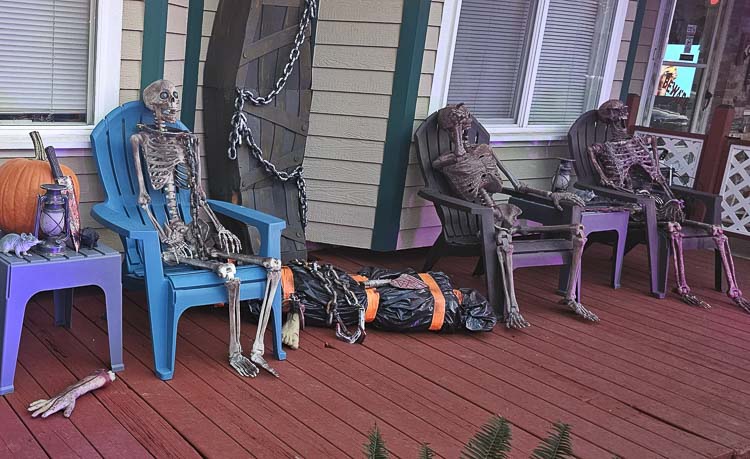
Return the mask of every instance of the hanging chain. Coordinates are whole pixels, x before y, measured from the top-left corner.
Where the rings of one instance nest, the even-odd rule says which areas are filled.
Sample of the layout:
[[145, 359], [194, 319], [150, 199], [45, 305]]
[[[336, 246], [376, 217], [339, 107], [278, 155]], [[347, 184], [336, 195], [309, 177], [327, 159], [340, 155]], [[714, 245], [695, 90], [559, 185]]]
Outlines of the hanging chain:
[[[336, 326], [336, 337], [351, 344], [356, 343], [362, 343], [366, 337], [365, 326], [365, 308], [358, 300], [356, 296], [348, 287], [335, 270], [332, 265], [328, 264], [321, 266], [316, 262], [309, 263], [306, 261], [294, 260], [289, 263], [302, 268], [321, 283], [321, 286], [325, 289], [329, 296], [329, 302], [325, 305], [325, 309], [327, 316], [327, 325], [332, 326], [335, 320]], [[349, 307], [356, 309], [358, 312], [358, 329], [353, 333], [350, 332], [340, 315], [337, 306], [338, 297], [337, 288], [344, 294], [344, 299]]]
[[251, 154], [260, 164], [266, 172], [283, 182], [294, 180], [298, 191], [299, 209], [303, 231], [307, 225], [307, 213], [308, 209], [306, 187], [304, 176], [304, 169], [302, 165], [295, 167], [291, 172], [279, 171], [275, 165], [264, 158], [263, 151], [255, 141], [254, 137], [247, 123], [247, 118], [243, 108], [246, 101], [255, 106], [264, 106], [270, 104], [284, 88], [300, 56], [300, 49], [305, 40], [305, 32], [311, 21], [317, 14], [317, 0], [305, 0], [305, 7], [299, 21], [298, 30], [295, 36], [294, 43], [281, 75], [276, 81], [272, 90], [266, 96], [256, 96], [249, 90], [242, 88], [238, 88], [234, 106], [235, 110], [231, 120], [232, 129], [229, 138], [228, 157], [232, 160], [237, 159], [237, 149], [246, 141]]

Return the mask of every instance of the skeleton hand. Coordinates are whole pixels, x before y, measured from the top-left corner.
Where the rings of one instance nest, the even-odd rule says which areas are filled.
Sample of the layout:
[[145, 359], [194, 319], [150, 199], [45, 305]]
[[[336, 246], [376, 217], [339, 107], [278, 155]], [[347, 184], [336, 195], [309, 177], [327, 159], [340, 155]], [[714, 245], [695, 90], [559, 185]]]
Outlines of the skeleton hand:
[[238, 237], [228, 230], [222, 226], [217, 226], [217, 234], [219, 245], [223, 252], [233, 253], [237, 253], [241, 252], [242, 246], [240, 241]]
[[566, 204], [572, 206], [576, 206], [585, 207], [585, 201], [581, 197], [569, 192], [554, 192], [549, 195], [554, 205], [558, 210], [563, 210], [561, 203]]
[[139, 194], [138, 201], [139, 206], [144, 207], [150, 204], [151, 200], [150, 196], [147, 192], [143, 192]]
[[89, 392], [109, 384], [115, 380], [115, 375], [112, 371], [102, 370], [98, 370], [97, 372], [68, 387], [56, 396], [50, 399], [42, 399], [31, 403], [28, 408], [28, 411], [32, 411], [32, 417], [36, 418], [40, 415], [45, 418], [59, 411], [64, 409], [63, 414], [66, 418], [70, 417], [74, 409], [77, 398]]

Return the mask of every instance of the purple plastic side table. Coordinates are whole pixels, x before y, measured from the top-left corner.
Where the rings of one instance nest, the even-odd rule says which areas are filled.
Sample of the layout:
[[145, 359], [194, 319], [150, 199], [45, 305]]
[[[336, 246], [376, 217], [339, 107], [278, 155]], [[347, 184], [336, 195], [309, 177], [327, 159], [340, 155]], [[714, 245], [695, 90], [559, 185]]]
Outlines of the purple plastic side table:
[[114, 372], [124, 370], [122, 358], [122, 304], [121, 259], [119, 252], [100, 244], [96, 249], [83, 249], [78, 253], [68, 250], [62, 256], [48, 257], [33, 254], [23, 258], [0, 254], [0, 291], [4, 292], [0, 298], [0, 396], [14, 391], [13, 384], [26, 305], [33, 295], [42, 291], [54, 290], [55, 325], [70, 328], [73, 302], [73, 288], [92, 285], [100, 287], [105, 293], [111, 367]]
[[[622, 267], [624, 256], [630, 212], [626, 209], [622, 208], [603, 208], [599, 209], [595, 208], [587, 208], [581, 213], [582, 217], [581, 222], [584, 226], [584, 231], [586, 236], [596, 232], [613, 231], [617, 233], [617, 241], [613, 249], [612, 288], [617, 289], [621, 287], [621, 279]], [[560, 290], [563, 291], [566, 287], [561, 276]]]

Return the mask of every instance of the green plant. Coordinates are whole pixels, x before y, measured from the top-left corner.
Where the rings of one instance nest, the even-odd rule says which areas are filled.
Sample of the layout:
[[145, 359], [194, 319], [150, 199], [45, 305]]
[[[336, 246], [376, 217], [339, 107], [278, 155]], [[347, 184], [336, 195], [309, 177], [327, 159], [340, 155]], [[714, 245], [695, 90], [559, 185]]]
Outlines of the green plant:
[[572, 443], [570, 437], [570, 426], [557, 421], [554, 425], [553, 431], [549, 435], [532, 453], [532, 459], [562, 459], [572, 457]]
[[368, 459], [388, 459], [389, 454], [385, 446], [385, 444], [381, 434], [376, 424], [368, 435], [368, 443], [364, 445], [365, 457]]
[[[505, 459], [511, 448], [510, 444], [512, 437], [510, 424], [505, 418], [495, 415], [470, 439], [461, 455], [461, 459]], [[572, 444], [570, 436], [571, 427], [567, 424], [556, 422], [546, 439], [533, 451], [531, 459], [568, 459], [573, 457]], [[382, 436], [376, 424], [368, 435], [368, 443], [364, 444], [365, 458], [370, 459], [387, 459], [389, 455]], [[436, 453], [424, 442], [419, 449], [419, 459], [433, 459]]]
[[510, 449], [510, 442], [512, 437], [510, 425], [505, 418], [498, 416], [493, 416], [467, 444], [461, 455], [462, 459], [505, 459]]
[[420, 448], [420, 453], [419, 451], [418, 459], [433, 459], [435, 456], [435, 452], [431, 449], [427, 443], [423, 443]]

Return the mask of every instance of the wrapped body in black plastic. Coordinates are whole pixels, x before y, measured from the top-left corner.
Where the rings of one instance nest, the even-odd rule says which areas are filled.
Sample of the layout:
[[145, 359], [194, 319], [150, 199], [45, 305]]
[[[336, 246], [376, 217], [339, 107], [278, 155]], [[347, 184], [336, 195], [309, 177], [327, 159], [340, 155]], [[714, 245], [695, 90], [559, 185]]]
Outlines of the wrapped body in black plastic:
[[[333, 267], [342, 281], [356, 297], [359, 304], [372, 313], [367, 325], [376, 329], [404, 332], [411, 332], [432, 330], [441, 332], [472, 331], [491, 331], [497, 322], [493, 308], [477, 290], [467, 288], [455, 289], [449, 277], [441, 272], [425, 273], [434, 281], [433, 285], [440, 289], [438, 293], [429, 288], [414, 290], [402, 289], [388, 285], [375, 288], [376, 295], [368, 295], [366, 289], [362, 284], [340, 269]], [[331, 297], [321, 282], [302, 267], [291, 265], [294, 279], [294, 292], [304, 308], [304, 322], [306, 326], [328, 327], [326, 307]], [[394, 279], [405, 273], [417, 277], [418, 273], [411, 269], [400, 271], [369, 267], [359, 270], [358, 275], [371, 280], [382, 279]], [[346, 326], [357, 325], [360, 310], [344, 301], [344, 295], [338, 294], [336, 308]], [[259, 305], [253, 302], [250, 306], [252, 315], [257, 316]], [[444, 311], [441, 318], [434, 319], [438, 302], [437, 312]], [[377, 312], [372, 311], [373, 301], [377, 301]], [[291, 292], [284, 291], [284, 297], [288, 298]]]

